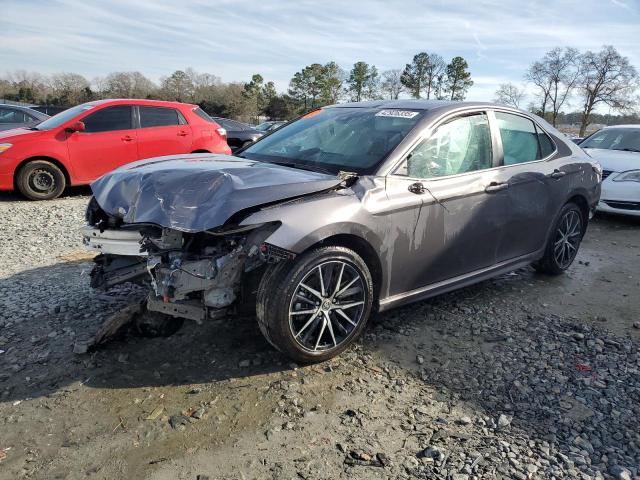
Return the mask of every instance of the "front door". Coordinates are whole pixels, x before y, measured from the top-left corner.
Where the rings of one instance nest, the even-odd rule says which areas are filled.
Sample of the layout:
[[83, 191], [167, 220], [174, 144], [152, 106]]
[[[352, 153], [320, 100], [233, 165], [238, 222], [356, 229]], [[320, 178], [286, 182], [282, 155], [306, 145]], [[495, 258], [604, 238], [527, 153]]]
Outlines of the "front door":
[[422, 203], [418, 219], [413, 229], [410, 249], [395, 253], [399, 256], [406, 255], [409, 264], [395, 263], [392, 275], [399, 280], [407, 277], [407, 272], [414, 271], [411, 288], [418, 288], [463, 275], [495, 264], [506, 218], [507, 207], [505, 190], [495, 183], [495, 142], [492, 136], [487, 114], [483, 112], [475, 112], [456, 117], [439, 126], [430, 137], [419, 143], [409, 154], [398, 170], [391, 175], [393, 185], [404, 183], [409, 196], [419, 197]]
[[123, 105], [115, 105], [97, 110], [80, 119], [85, 125], [85, 131], [69, 133], [67, 142], [70, 159], [79, 181], [91, 181], [120, 166], [138, 160], [136, 129], [133, 128], [133, 110], [131, 106]]
[[138, 151], [140, 160], [160, 156], [190, 153], [192, 144], [192, 132], [181, 114], [176, 109], [172, 108], [149, 106], [139, 106], [140, 128], [138, 132]]

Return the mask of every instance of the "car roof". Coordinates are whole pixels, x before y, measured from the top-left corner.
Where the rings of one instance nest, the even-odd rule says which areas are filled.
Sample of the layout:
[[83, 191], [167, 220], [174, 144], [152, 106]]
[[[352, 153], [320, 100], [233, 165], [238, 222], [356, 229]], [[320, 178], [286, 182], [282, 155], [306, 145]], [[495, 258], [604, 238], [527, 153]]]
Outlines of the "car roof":
[[153, 100], [145, 99], [102, 99], [104, 100], [99, 100], [88, 102], [87, 101], [86, 105], [102, 105], [109, 104], [113, 105], [128, 104], [141, 105], [154, 106], [177, 107], [183, 107], [185, 106], [195, 108], [199, 106], [194, 104], [172, 101]]
[[386, 108], [401, 109], [424, 110], [428, 110], [448, 108], [454, 109], [466, 107], [482, 107], [511, 108], [496, 103], [486, 102], [457, 101], [445, 100], [406, 99], [405, 99], [400, 99], [396, 100], [377, 100], [336, 104], [332, 105], [326, 108], [343, 108], [347, 107], [362, 108], [377, 108], [382, 109]]
[[4, 104], [0, 104], [0, 107], [5, 108], [20, 110], [24, 110], [25, 111], [41, 113], [36, 110], [32, 109], [32, 108], [19, 105]]
[[209, 116], [213, 119], [216, 120], [220, 120], [234, 122], [250, 128], [253, 130], [254, 126], [244, 122], [224, 117], [214, 116]]

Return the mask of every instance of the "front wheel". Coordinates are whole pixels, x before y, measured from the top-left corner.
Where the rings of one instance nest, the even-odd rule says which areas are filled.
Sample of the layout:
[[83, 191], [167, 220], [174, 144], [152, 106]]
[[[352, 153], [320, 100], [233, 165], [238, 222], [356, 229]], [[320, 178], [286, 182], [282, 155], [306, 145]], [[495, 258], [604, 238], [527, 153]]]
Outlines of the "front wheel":
[[16, 179], [16, 185], [18, 190], [27, 198], [33, 200], [47, 200], [56, 198], [61, 195], [64, 190], [66, 181], [64, 174], [58, 166], [46, 160], [33, 160], [22, 167], [18, 172]]
[[585, 229], [585, 221], [581, 210], [575, 203], [568, 203], [562, 209], [547, 244], [543, 258], [533, 264], [534, 268], [540, 272], [552, 275], [558, 275], [565, 271], [573, 262], [577, 254]]
[[267, 340], [280, 351], [299, 362], [320, 362], [338, 355], [357, 339], [364, 329], [371, 312], [373, 297], [372, 277], [366, 264], [353, 250], [337, 246], [328, 246], [309, 251], [292, 262], [283, 262], [273, 265], [265, 272], [258, 290], [256, 311], [260, 328]]

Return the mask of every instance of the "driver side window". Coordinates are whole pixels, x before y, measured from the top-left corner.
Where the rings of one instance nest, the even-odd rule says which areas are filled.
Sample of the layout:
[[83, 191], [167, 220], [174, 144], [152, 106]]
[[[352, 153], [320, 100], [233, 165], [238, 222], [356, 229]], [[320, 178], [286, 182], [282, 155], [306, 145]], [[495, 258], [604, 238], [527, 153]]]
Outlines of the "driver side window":
[[415, 178], [432, 178], [460, 174], [489, 168], [493, 167], [493, 158], [491, 137], [488, 119], [486, 113], [479, 113], [456, 118], [438, 127], [431, 137], [422, 141], [407, 157], [404, 164], [398, 173]]

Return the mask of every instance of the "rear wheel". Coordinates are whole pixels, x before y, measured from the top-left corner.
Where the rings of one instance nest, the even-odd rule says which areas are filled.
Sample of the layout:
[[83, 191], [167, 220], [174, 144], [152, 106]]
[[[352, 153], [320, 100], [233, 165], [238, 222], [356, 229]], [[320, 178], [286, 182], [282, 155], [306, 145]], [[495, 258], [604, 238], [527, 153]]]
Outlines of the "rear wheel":
[[32, 200], [46, 200], [56, 198], [61, 195], [64, 190], [66, 182], [64, 174], [60, 168], [51, 162], [44, 160], [34, 160], [21, 167], [17, 174], [16, 181], [17, 189], [26, 197]]
[[565, 271], [573, 262], [577, 254], [585, 229], [584, 216], [580, 208], [575, 203], [568, 203], [562, 209], [547, 244], [543, 258], [533, 265], [536, 270], [540, 272], [552, 275], [558, 275]]
[[331, 246], [313, 250], [302, 255], [294, 262], [282, 262], [273, 266], [265, 272], [258, 291], [257, 302], [257, 316], [261, 330], [271, 344], [294, 360], [302, 362], [320, 362], [338, 355], [357, 339], [364, 329], [371, 311], [373, 295], [372, 279], [366, 264], [354, 251], [343, 247]]

